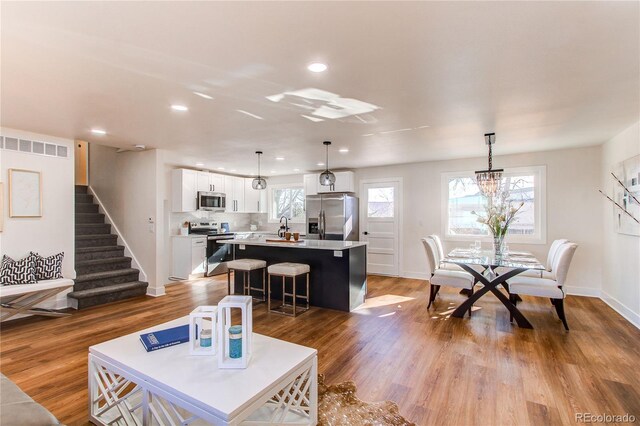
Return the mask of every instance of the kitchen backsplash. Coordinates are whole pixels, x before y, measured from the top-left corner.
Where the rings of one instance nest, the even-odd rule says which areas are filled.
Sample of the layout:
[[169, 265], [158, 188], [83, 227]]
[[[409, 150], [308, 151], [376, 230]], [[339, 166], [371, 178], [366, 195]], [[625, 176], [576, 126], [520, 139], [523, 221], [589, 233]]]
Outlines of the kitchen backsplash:
[[[229, 223], [231, 231], [237, 232], [240, 231], [250, 231], [251, 225], [256, 225], [257, 231], [273, 233], [277, 233], [279, 227], [279, 223], [268, 223], [268, 214], [264, 213], [226, 213], [199, 211], [198, 212], [176, 213], [171, 213], [171, 234], [174, 235], [180, 233], [180, 228], [184, 222], [214, 221], [219, 224], [223, 222]], [[295, 224], [289, 223], [292, 232], [297, 232], [304, 233], [305, 224], [299, 223]]]

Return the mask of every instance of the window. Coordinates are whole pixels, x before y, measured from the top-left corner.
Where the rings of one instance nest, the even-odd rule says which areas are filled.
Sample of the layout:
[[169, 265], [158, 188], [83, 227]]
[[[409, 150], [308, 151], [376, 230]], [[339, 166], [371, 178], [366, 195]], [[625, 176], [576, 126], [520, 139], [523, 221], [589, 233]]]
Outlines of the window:
[[282, 216], [286, 216], [290, 222], [297, 223], [304, 223], [305, 219], [305, 197], [303, 185], [275, 185], [270, 187], [269, 194], [269, 221], [274, 222], [279, 221]]
[[368, 188], [368, 198], [367, 215], [371, 218], [394, 218], [394, 187], [381, 187], [379, 188]]
[[[512, 242], [527, 243], [545, 243], [546, 230], [545, 225], [545, 176], [546, 168], [542, 166], [508, 169], [502, 174], [506, 185], [509, 189], [509, 200], [515, 204], [524, 203], [515, 221], [510, 225], [508, 240]], [[489, 239], [490, 235], [486, 226], [477, 222], [477, 217], [473, 212], [484, 213], [484, 200], [476, 184], [474, 172], [463, 172], [461, 173], [449, 173], [443, 174], [443, 230], [446, 238], [455, 240], [476, 239]]]

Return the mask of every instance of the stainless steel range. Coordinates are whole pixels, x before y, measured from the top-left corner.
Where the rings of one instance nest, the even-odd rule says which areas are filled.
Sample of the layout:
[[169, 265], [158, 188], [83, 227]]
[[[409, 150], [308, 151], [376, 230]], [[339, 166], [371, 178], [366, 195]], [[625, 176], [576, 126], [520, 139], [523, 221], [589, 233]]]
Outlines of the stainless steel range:
[[227, 267], [226, 262], [232, 259], [232, 253], [230, 245], [222, 243], [225, 240], [235, 239], [235, 233], [229, 232], [220, 232], [217, 222], [191, 222], [189, 228], [189, 234], [207, 235], [207, 249], [206, 253], [207, 259], [207, 267], [205, 272], [205, 276], [222, 274], [227, 272]]

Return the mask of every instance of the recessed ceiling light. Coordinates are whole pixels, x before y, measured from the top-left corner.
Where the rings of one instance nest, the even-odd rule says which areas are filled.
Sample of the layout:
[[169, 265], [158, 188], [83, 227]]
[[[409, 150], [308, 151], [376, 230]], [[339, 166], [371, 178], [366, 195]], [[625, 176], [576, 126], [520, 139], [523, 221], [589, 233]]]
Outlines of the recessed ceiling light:
[[323, 166], [326, 165], [322, 162], [319, 162], [318, 161], [317, 166]]
[[285, 160], [285, 158], [283, 157], [275, 157], [276, 160], [281, 161]]
[[348, 153], [349, 151], [349, 149], [347, 148], [343, 148], [339, 149], [339, 152], [342, 153]]
[[106, 135], [106, 131], [101, 129], [91, 129], [91, 132], [96, 135]]
[[221, 170], [225, 170], [225, 168], [223, 167], [219, 167], [216, 169]]
[[204, 93], [195, 91], [192, 93], [200, 97], [211, 100], [213, 97]]
[[312, 63], [307, 66], [308, 70], [313, 72], [318, 73], [323, 72], [327, 70], [327, 65], [323, 63]]
[[230, 172], [235, 172], [238, 170], [235, 169], [231, 169]]
[[185, 105], [174, 104], [172, 106], [171, 104], [171, 109], [173, 109], [175, 111], [182, 111], [180, 112], [188, 111], [188, 107], [184, 106]]
[[274, 174], [277, 173], [275, 170], [271, 170], [270, 173]]
[[374, 136], [374, 134], [372, 133], [368, 133], [370, 134], [364, 134], [361, 136], [365, 137]]
[[293, 170], [294, 172], [298, 172], [301, 170], [297, 168], [294, 168]]
[[195, 164], [197, 165], [196, 166], [200, 167], [204, 166], [204, 163], [200, 162], [199, 162]]

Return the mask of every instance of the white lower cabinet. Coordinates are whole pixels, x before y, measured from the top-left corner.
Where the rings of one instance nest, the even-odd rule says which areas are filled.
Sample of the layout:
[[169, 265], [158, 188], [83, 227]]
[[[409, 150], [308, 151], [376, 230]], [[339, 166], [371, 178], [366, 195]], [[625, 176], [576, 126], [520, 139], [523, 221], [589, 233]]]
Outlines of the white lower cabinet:
[[173, 268], [172, 275], [177, 278], [184, 279], [203, 277], [206, 271], [207, 261], [206, 257], [207, 241], [206, 236], [173, 236], [172, 240], [173, 246]]

